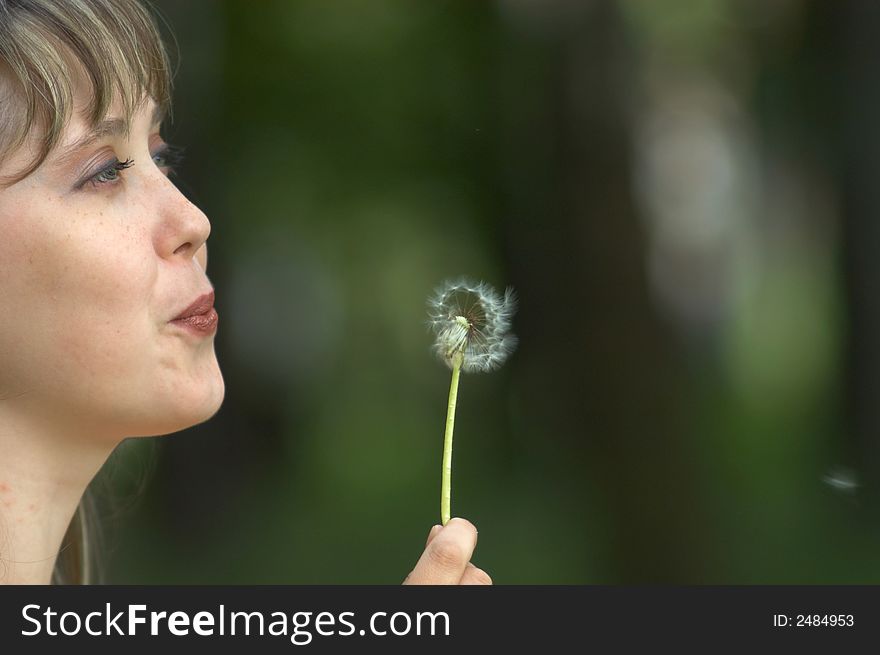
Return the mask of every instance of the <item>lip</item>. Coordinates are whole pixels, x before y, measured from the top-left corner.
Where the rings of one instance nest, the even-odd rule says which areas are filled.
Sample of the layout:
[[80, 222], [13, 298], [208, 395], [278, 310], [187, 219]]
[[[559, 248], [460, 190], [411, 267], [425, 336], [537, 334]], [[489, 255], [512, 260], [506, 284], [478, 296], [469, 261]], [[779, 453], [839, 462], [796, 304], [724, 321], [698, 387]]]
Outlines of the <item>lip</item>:
[[215, 294], [213, 290], [199, 297], [170, 322], [190, 332], [200, 335], [207, 335], [213, 333], [216, 329], [219, 317], [214, 307]]

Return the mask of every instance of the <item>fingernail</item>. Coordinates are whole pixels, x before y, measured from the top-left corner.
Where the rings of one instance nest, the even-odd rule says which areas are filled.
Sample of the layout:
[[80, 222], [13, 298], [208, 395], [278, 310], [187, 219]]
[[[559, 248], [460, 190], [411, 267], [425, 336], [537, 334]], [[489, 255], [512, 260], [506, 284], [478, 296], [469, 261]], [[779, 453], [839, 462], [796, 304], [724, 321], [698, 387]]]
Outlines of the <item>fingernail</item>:
[[438, 524], [433, 526], [429, 532], [426, 543], [426, 545], [433, 539], [442, 527], [443, 526]]

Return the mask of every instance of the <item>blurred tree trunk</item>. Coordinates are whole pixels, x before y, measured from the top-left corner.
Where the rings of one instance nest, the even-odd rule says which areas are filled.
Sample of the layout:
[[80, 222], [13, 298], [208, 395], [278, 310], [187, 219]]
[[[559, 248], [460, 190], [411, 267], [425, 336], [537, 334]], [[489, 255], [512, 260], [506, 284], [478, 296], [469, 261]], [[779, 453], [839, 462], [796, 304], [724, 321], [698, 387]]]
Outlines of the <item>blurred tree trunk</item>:
[[880, 490], [877, 483], [880, 478], [880, 183], [880, 81], [877, 76], [880, 59], [880, 4], [851, 1], [838, 3], [811, 3], [815, 24], [821, 19], [834, 26], [831, 39], [825, 43], [826, 55], [839, 64], [839, 74], [827, 80], [826, 92], [837, 101], [835, 116], [841, 133], [830, 132], [837, 136], [842, 216], [842, 256], [847, 301], [846, 378], [846, 406], [848, 426], [856, 447], [855, 458], [861, 471], [871, 514], [875, 519], [880, 511]]
[[[535, 8], [564, 13], [555, 24], [545, 22], [540, 33], [528, 36], [540, 43], [541, 54], [529, 63], [541, 62], [544, 88], [528, 91], [550, 95], [544, 108], [513, 126], [519, 156], [511, 157], [509, 191], [516, 252], [534, 252], [534, 258], [511, 261], [522, 296], [521, 337], [551, 333], [557, 338], [541, 343], [543, 368], [548, 374], [535, 383], [534, 397], [542, 400], [548, 439], [555, 438], [582, 472], [583, 498], [596, 498], [607, 525], [587, 529], [588, 538], [610, 538], [604, 562], [614, 569], [596, 583], [695, 583], [703, 580], [706, 536], [699, 529], [711, 523], [704, 517], [687, 442], [685, 375], [671, 337], [654, 312], [648, 290], [644, 236], [633, 200], [630, 122], [633, 59], [617, 4], [608, 0], [589, 3], [555, 2]], [[542, 319], [563, 315], [567, 319], [558, 325], [541, 325]]]

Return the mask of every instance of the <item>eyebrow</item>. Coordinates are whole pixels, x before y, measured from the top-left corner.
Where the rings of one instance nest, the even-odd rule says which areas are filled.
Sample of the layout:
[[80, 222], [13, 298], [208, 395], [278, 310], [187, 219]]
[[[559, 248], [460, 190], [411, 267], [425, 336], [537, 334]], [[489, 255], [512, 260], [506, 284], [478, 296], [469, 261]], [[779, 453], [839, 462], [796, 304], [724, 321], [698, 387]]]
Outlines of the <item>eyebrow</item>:
[[[128, 133], [130, 129], [128, 122], [120, 118], [114, 118], [100, 122], [89, 132], [60, 152], [56, 159], [56, 164], [62, 166], [74, 157], [81, 150], [101, 139], [107, 137], [115, 137], [122, 136]], [[152, 117], [151, 126], [159, 125], [163, 121], [165, 113], [162, 107], [157, 105], [154, 109]]]

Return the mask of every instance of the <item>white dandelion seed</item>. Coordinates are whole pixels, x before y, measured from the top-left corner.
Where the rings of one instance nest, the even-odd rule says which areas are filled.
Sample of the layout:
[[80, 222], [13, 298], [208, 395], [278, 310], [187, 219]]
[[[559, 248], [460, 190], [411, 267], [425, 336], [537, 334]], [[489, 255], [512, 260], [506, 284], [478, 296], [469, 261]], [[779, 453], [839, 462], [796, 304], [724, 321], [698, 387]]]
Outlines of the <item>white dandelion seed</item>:
[[501, 366], [515, 348], [518, 339], [510, 332], [510, 321], [516, 307], [516, 299], [512, 288], [508, 287], [502, 297], [487, 284], [461, 280], [449, 281], [438, 287], [428, 301], [429, 324], [435, 335], [433, 349], [438, 358], [452, 370], [456, 353], [460, 353], [462, 357], [461, 369], [466, 372], [488, 372]]
[[834, 466], [820, 479], [831, 488], [840, 493], [848, 495], [853, 495], [857, 493], [860, 486], [857, 473], [853, 469], [842, 466]]
[[484, 282], [474, 283], [465, 279], [448, 281], [436, 289], [428, 301], [429, 326], [436, 335], [432, 350], [453, 372], [448, 401], [441, 482], [441, 522], [445, 526], [451, 515], [451, 469], [453, 428], [460, 372], [488, 372], [501, 366], [515, 348], [517, 339], [510, 331], [510, 323], [516, 304], [513, 288], [508, 287], [502, 297]]

